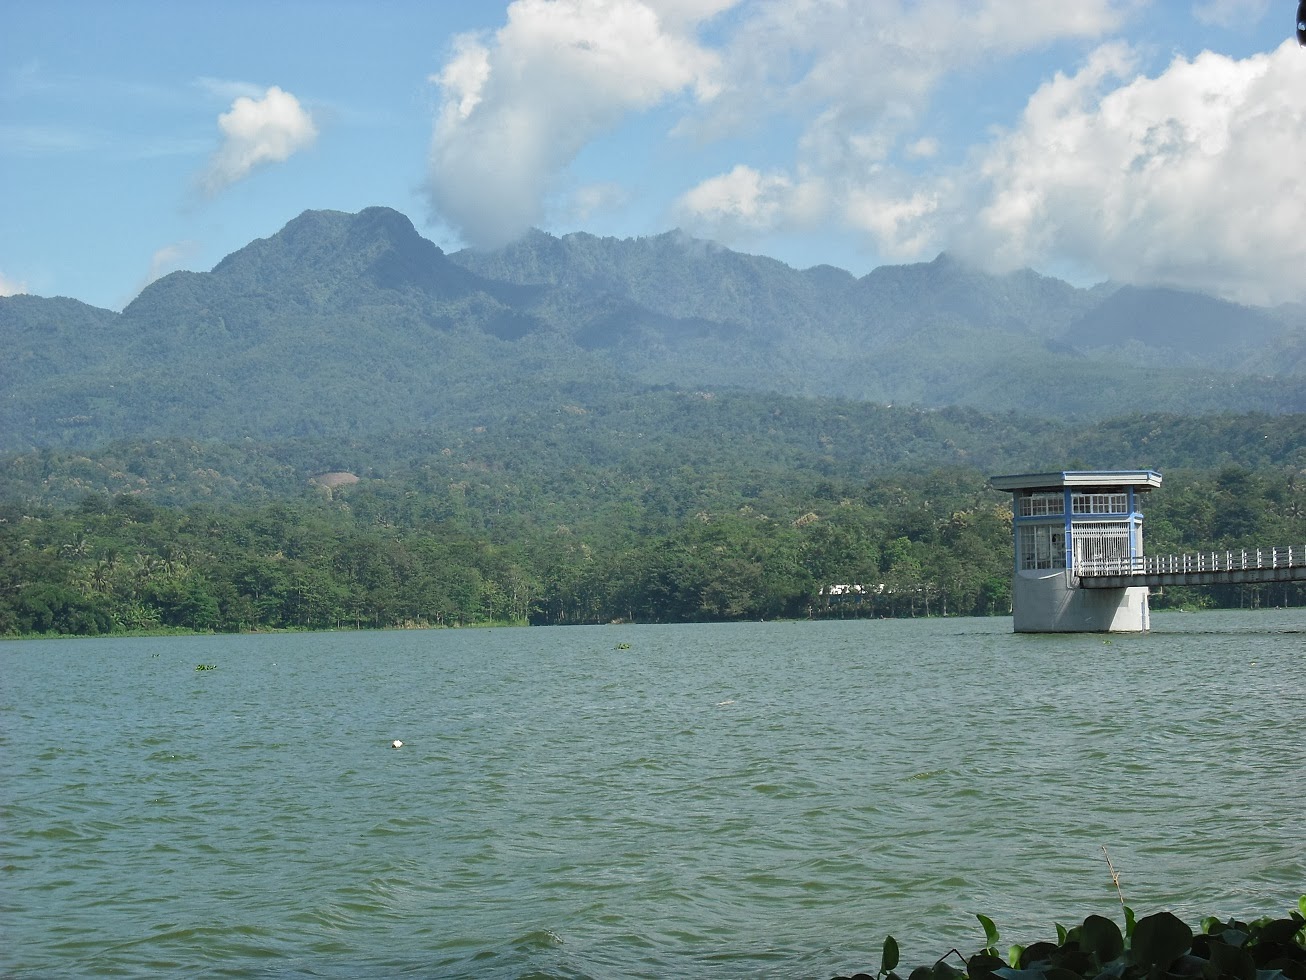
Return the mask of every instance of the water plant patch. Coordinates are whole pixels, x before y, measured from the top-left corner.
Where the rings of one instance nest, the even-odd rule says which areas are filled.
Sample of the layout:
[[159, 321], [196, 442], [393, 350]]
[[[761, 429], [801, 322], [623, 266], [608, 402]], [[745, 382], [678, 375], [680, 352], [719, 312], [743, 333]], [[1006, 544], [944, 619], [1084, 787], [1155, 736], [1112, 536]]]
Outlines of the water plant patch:
[[999, 933], [991, 918], [976, 914], [985, 932], [985, 947], [968, 958], [953, 948], [933, 964], [916, 967], [904, 978], [898, 971], [899, 947], [892, 935], [885, 940], [879, 972], [837, 976], [833, 980], [1176, 980], [1193, 977], [1202, 980], [1306, 980], [1306, 898], [1303, 894], [1296, 910], [1281, 918], [1266, 917], [1251, 921], [1206, 917], [1196, 932], [1167, 910], [1139, 918], [1125, 905], [1125, 929], [1101, 915], [1088, 915], [1081, 924], [1068, 928], [1056, 925], [1057, 940], [1010, 946], [1005, 960], [998, 952]]

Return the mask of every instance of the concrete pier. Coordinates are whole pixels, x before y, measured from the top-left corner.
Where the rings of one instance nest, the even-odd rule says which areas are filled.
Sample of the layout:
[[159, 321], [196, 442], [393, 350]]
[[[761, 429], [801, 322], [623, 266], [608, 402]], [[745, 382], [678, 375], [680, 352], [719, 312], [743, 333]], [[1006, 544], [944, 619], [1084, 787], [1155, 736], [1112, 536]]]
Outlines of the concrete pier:
[[1145, 585], [1098, 589], [1082, 589], [1069, 570], [1058, 570], [1048, 573], [1018, 570], [1013, 579], [1013, 623], [1015, 632], [1137, 632], [1150, 630], [1149, 590]]

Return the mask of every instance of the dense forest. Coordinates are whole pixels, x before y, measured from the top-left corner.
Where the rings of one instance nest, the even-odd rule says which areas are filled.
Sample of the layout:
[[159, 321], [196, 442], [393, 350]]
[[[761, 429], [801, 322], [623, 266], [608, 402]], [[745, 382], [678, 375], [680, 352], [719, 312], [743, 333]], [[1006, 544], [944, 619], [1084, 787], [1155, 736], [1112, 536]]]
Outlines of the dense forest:
[[[372, 207], [354, 215], [314, 210], [230, 255], [209, 272], [177, 272], [153, 282], [120, 314], [61, 298], [0, 296], [0, 636], [174, 629], [211, 630], [700, 621], [788, 617], [1006, 614], [1010, 609], [1011, 501], [986, 485], [990, 474], [1073, 469], [1161, 469], [1166, 484], [1147, 501], [1148, 552], [1306, 544], [1301, 481], [1306, 478], [1306, 308], [1254, 309], [1175, 290], [1075, 286], [1025, 270], [992, 277], [952, 259], [876, 270], [860, 279], [827, 266], [801, 271], [674, 233], [631, 241], [536, 233], [498, 252], [445, 254], [395, 211]], [[1301, 585], [1166, 591], [1156, 605], [1301, 603]]]
[[[92, 634], [157, 629], [216, 630], [383, 628], [522, 623], [674, 622], [848, 616], [1006, 615], [1010, 608], [1011, 526], [1009, 498], [988, 488], [985, 474], [965, 467], [849, 481], [804, 471], [729, 471], [681, 466], [656, 482], [620, 478], [600, 468], [549, 484], [411, 478], [322, 485], [277, 500], [160, 505], [142, 495], [87, 492], [74, 503], [54, 505], [12, 500], [0, 507], [0, 634]], [[1306, 482], [1297, 468], [1248, 469], [1231, 465], [1214, 470], [1174, 470], [1147, 502], [1147, 547], [1153, 553], [1277, 545], [1306, 542]], [[1306, 588], [1300, 584], [1164, 590], [1153, 607], [1298, 605], [1306, 601]], [[853, 594], [832, 595], [832, 585], [861, 585]]]

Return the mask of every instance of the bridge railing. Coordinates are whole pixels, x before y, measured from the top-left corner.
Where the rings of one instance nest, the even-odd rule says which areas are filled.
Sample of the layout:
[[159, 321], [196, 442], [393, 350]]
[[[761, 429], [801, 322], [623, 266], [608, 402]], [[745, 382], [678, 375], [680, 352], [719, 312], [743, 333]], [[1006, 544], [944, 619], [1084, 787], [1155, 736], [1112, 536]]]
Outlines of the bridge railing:
[[1290, 546], [1265, 549], [1249, 549], [1216, 551], [1164, 556], [1147, 556], [1135, 558], [1076, 561], [1075, 572], [1081, 576], [1106, 576], [1203, 572], [1213, 572], [1306, 567], [1306, 546]]

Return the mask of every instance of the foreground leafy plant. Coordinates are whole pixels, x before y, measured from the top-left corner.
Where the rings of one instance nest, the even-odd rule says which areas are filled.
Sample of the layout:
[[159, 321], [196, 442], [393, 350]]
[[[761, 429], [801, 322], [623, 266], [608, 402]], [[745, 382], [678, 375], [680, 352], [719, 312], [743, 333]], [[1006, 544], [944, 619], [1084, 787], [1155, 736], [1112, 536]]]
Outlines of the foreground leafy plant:
[[[1126, 929], [1122, 931], [1114, 921], [1094, 914], [1069, 930], [1057, 924], [1058, 941], [1011, 947], [1008, 961], [997, 955], [998, 929], [987, 916], [976, 914], [985, 932], [986, 946], [968, 959], [954, 948], [930, 966], [921, 966], [911, 971], [906, 980], [1175, 980], [1188, 977], [1203, 980], [1306, 980], [1306, 899], [1303, 895], [1296, 909], [1283, 919], [1266, 917], [1249, 922], [1206, 917], [1197, 933], [1171, 912], [1160, 912], [1135, 920], [1132, 910], [1125, 906]], [[892, 935], [885, 940], [880, 969], [876, 975], [861, 973], [833, 980], [904, 980], [897, 972], [900, 950]], [[959, 965], [947, 962], [954, 955]]]

